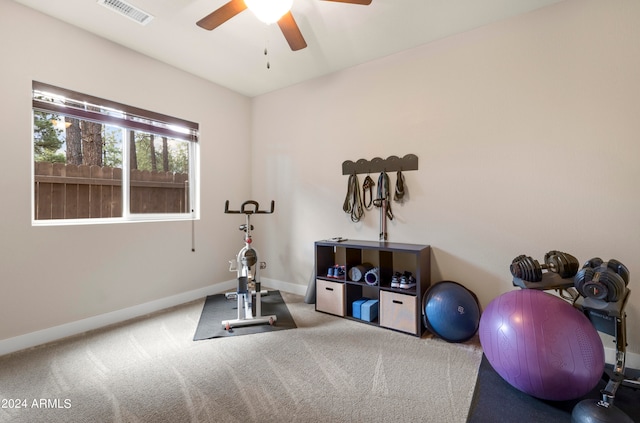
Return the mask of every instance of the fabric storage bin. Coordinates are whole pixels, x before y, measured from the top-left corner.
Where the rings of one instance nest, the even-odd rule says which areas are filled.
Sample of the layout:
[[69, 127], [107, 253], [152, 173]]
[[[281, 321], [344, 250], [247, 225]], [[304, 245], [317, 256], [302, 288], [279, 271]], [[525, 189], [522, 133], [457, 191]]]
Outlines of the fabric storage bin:
[[417, 300], [415, 296], [386, 291], [380, 291], [380, 325], [389, 328], [413, 334], [417, 334]]
[[345, 285], [339, 282], [335, 282], [318, 279], [316, 281], [316, 310], [344, 317], [345, 315]]

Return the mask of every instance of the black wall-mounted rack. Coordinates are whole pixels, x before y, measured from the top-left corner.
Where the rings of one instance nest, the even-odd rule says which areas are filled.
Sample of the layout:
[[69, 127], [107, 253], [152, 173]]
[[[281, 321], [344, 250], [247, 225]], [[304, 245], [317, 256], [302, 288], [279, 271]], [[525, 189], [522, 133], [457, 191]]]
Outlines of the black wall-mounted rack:
[[373, 173], [405, 171], [418, 170], [418, 157], [413, 154], [408, 154], [403, 157], [391, 156], [385, 159], [377, 157], [370, 160], [360, 159], [355, 162], [348, 160], [343, 162], [342, 167], [342, 174], [344, 175]]

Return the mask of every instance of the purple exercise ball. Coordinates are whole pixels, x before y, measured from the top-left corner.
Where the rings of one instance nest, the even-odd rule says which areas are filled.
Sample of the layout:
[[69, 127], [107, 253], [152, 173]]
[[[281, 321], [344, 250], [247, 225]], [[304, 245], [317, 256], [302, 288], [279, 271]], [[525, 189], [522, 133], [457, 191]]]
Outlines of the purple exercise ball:
[[496, 372], [513, 387], [534, 397], [546, 400], [562, 401], [580, 398], [595, 387], [603, 374], [605, 362], [603, 344], [596, 330], [586, 316], [562, 299], [542, 291], [531, 289], [523, 289], [504, 293], [490, 302], [480, 318], [479, 337], [485, 356]]

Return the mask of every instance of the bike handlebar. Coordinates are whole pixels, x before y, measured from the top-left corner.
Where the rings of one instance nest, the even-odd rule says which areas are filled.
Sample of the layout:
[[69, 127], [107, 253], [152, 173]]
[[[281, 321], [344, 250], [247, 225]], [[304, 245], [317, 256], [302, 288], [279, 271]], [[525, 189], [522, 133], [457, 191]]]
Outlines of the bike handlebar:
[[[226, 200], [225, 205], [225, 214], [244, 214], [248, 215], [255, 214], [273, 214], [275, 207], [275, 202], [273, 199], [271, 202], [270, 211], [263, 210], [259, 210], [259, 203], [256, 201], [250, 200], [243, 202], [239, 210], [229, 210], [229, 200]], [[250, 211], [248, 208], [248, 206], [254, 206]]]

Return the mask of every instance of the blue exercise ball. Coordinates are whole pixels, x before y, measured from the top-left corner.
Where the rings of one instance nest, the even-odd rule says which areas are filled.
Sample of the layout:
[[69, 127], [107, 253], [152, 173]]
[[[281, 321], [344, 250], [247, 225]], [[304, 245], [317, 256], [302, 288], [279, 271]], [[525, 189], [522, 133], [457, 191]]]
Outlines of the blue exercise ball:
[[449, 342], [465, 342], [474, 336], [478, 330], [480, 318], [480, 307], [476, 295], [461, 284], [453, 281], [442, 281], [430, 287], [425, 293], [423, 299], [423, 318], [426, 328], [435, 335]]

